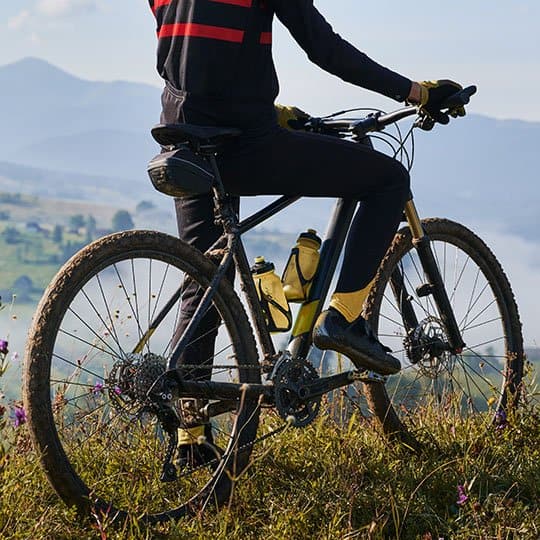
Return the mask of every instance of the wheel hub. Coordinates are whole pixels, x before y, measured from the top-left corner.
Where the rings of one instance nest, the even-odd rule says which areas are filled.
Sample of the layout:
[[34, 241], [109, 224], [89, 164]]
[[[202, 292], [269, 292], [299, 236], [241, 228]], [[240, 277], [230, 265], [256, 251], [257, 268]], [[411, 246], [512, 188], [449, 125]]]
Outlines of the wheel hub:
[[435, 379], [440, 375], [443, 370], [451, 370], [455, 361], [454, 355], [451, 354], [446, 335], [442, 322], [437, 317], [429, 316], [420, 322], [416, 328], [409, 335], [405, 340], [405, 347], [408, 357], [413, 364], [417, 365], [425, 376]]
[[124, 359], [116, 363], [113, 367], [107, 382], [109, 393], [113, 398], [115, 404], [120, 398], [125, 397], [142, 405], [149, 405], [155, 401], [155, 396], [151, 397], [151, 391], [157, 380], [163, 377], [166, 371], [166, 360], [162, 357], [149, 352], [144, 354], [130, 354]]

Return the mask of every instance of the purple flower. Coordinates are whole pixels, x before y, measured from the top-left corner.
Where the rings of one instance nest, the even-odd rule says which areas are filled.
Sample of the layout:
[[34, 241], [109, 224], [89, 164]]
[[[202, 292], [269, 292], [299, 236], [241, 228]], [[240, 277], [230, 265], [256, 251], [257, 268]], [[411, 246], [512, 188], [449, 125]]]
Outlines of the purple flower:
[[13, 423], [16, 428], [20, 427], [22, 424], [26, 423], [27, 417], [26, 418], [26, 413], [24, 408], [19, 406], [16, 406], [14, 410], [14, 418]]
[[100, 381], [98, 381], [94, 386], [92, 389], [92, 393], [95, 395], [99, 395], [98, 394], [103, 392], [104, 384]]
[[464, 505], [467, 500], [468, 500], [468, 496], [466, 495], [465, 488], [462, 484], [457, 486], [458, 497], [456, 503], [460, 506]]
[[8, 342], [5, 340], [0, 340], [0, 353], [4, 354], [8, 354]]
[[501, 430], [506, 428], [508, 426], [507, 417], [506, 413], [504, 409], [501, 409], [496, 412], [495, 417], [495, 423], [497, 427], [497, 429]]
[[115, 386], [114, 389], [114, 393], [117, 395], [121, 395], [122, 393], [122, 391], [119, 386]]

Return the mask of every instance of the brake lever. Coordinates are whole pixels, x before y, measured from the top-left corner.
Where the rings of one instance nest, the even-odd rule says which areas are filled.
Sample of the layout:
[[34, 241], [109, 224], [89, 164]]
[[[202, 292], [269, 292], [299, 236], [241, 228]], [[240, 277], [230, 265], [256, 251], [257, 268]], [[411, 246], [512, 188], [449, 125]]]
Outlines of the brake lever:
[[414, 123], [414, 128], [419, 128], [424, 131], [429, 131], [433, 130], [434, 126], [435, 126], [436, 122], [432, 117], [426, 114], [421, 114]]
[[303, 125], [303, 129], [304, 131], [316, 133], [320, 131], [321, 125], [322, 123], [322, 119], [318, 117], [310, 117]]

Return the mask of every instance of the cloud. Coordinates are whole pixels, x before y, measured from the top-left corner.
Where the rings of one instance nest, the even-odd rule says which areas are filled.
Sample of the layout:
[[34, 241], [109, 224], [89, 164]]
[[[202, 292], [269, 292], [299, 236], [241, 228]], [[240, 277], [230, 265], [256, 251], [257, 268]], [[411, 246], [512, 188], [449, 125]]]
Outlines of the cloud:
[[41, 14], [52, 17], [59, 17], [94, 11], [97, 9], [97, 0], [39, 0], [36, 7], [37, 11]]
[[8, 28], [16, 30], [24, 26], [31, 16], [30, 11], [24, 10], [16, 15], [12, 17], [8, 20]]
[[37, 0], [31, 9], [26, 9], [9, 19], [7, 24], [9, 29], [14, 30], [18, 30], [24, 27], [34, 27], [39, 23], [45, 19], [52, 22], [67, 17], [93, 12], [98, 10], [100, 0]]

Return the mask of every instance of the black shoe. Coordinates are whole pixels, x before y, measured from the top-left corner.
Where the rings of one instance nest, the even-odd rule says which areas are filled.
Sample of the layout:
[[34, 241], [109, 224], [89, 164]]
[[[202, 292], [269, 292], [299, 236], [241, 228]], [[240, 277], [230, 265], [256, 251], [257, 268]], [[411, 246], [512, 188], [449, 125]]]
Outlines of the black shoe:
[[222, 453], [214, 444], [211, 426], [208, 424], [205, 425], [205, 441], [200, 443], [188, 444], [183, 444], [177, 447], [177, 456], [175, 463], [181, 470], [188, 469], [193, 469], [207, 464], [215, 468], [219, 462], [220, 457]]
[[344, 354], [354, 363], [357, 368], [370, 370], [382, 375], [394, 374], [400, 371], [401, 365], [398, 359], [389, 354], [392, 351], [380, 343], [367, 322], [361, 317], [350, 323], [336, 310], [332, 308], [321, 313], [313, 331], [313, 343], [320, 349], [325, 350], [329, 349]]

